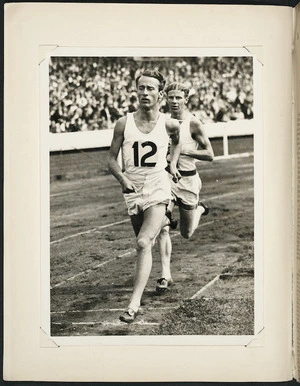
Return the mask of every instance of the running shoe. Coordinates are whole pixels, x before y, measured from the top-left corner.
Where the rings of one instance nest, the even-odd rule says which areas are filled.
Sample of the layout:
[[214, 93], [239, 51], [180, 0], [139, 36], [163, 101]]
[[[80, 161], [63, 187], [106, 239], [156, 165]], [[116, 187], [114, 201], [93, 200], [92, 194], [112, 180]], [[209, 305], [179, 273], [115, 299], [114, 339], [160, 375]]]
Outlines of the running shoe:
[[161, 278], [157, 280], [157, 284], [156, 289], [157, 292], [165, 292], [165, 291], [169, 290], [169, 288], [173, 283], [173, 279], [170, 279], [168, 280], [164, 278]]
[[129, 323], [133, 322], [137, 316], [138, 315], [138, 311], [135, 312], [133, 309], [129, 308], [128, 309], [128, 310], [123, 313], [119, 318], [122, 322]]
[[203, 207], [204, 209], [204, 213], [203, 211], [202, 216], [205, 216], [209, 214], [209, 209], [203, 202], [199, 202], [199, 203], [198, 205]]
[[166, 215], [170, 222], [169, 223], [167, 226], [171, 226], [169, 227], [174, 230], [175, 229], [177, 228], [178, 222], [177, 220], [172, 217], [172, 211], [171, 213], [168, 209], [166, 212]]

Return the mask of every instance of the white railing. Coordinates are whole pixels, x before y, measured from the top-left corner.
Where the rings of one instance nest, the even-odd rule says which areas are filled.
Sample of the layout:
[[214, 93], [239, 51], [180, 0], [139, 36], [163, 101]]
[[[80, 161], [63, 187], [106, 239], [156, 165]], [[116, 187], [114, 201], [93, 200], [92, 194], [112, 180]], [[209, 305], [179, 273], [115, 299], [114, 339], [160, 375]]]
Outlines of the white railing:
[[[107, 129], [103, 130], [66, 133], [49, 133], [49, 151], [64, 151], [78, 149], [109, 147], [111, 143], [113, 135], [113, 129]], [[255, 127], [255, 119], [250, 120], [239, 120], [227, 122], [213, 123], [204, 124], [208, 138], [223, 138], [223, 155], [228, 157], [228, 137], [235, 136], [240, 136], [253, 135]]]

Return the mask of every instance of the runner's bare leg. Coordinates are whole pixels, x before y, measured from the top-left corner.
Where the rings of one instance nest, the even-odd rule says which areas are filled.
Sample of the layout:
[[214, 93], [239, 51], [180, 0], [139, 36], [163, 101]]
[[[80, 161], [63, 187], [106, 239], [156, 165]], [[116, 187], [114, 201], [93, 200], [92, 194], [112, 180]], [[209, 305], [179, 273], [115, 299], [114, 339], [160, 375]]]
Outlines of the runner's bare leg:
[[149, 278], [152, 266], [152, 248], [156, 237], [161, 228], [165, 214], [165, 204], [160, 204], [149, 208], [144, 212], [143, 223], [137, 237], [137, 254], [133, 292], [130, 302], [129, 307], [136, 312], [140, 306], [141, 299], [148, 280]]
[[163, 227], [157, 239], [158, 249], [159, 249], [159, 253], [161, 260], [161, 278], [164, 278], [168, 280], [171, 279], [170, 263], [171, 263], [172, 244], [169, 232], [169, 227]]

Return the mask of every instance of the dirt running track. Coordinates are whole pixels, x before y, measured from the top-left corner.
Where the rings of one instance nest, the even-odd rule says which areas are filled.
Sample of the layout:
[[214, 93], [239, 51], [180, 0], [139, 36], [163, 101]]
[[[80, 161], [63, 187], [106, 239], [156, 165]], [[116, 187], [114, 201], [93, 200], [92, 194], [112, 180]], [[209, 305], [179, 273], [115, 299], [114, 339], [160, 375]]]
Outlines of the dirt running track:
[[119, 316], [126, 307], [132, 290], [135, 253], [135, 240], [119, 185], [111, 175], [68, 181], [56, 181], [51, 183], [51, 327], [51, 336], [142, 335], [221, 335], [252, 334], [254, 319], [253, 302], [254, 275], [253, 266], [253, 225], [254, 221], [253, 178], [253, 156], [197, 164], [203, 183], [201, 198], [210, 208], [210, 214], [202, 218], [199, 226], [190, 241], [183, 239], [177, 231], [171, 231], [173, 247], [172, 266], [174, 285], [169, 292], [162, 295], [155, 294], [155, 282], [160, 276], [160, 264], [156, 246], [154, 247], [152, 272], [143, 297], [143, 314], [139, 315], [135, 322], [129, 325], [119, 322]]

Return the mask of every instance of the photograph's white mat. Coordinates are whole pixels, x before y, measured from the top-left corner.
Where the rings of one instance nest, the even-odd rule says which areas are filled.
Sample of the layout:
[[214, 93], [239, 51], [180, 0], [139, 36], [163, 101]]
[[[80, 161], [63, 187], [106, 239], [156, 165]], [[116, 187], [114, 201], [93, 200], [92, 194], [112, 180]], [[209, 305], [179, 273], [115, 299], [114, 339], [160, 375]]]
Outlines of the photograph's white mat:
[[[81, 4], [6, 4], [5, 11], [5, 157], [5, 194], [4, 329], [4, 379], [9, 380], [68, 381], [273, 381], [292, 379], [291, 320], [293, 236], [292, 231], [292, 137], [291, 102], [292, 70], [292, 9], [287, 7], [255, 6]], [[261, 275], [257, 291], [261, 291], [264, 303], [258, 314], [260, 328], [248, 344], [227, 344], [216, 336], [213, 343], [166, 345], [150, 344], [140, 345], [124, 343], [99, 345], [92, 342], [57, 346], [41, 328], [42, 296], [41, 254], [46, 240], [41, 231], [41, 211], [42, 196], [45, 188], [42, 183], [41, 126], [40, 63], [58, 47], [93, 49], [125, 48], [148, 49], [152, 47], [173, 51], [177, 47], [211, 49], [216, 48], [248, 50], [262, 65], [262, 92], [259, 97], [262, 109], [262, 132], [256, 149], [263, 155], [259, 173], [255, 177], [255, 188], [262, 193], [260, 211], [256, 213], [256, 227], [261, 230], [263, 241]]]

